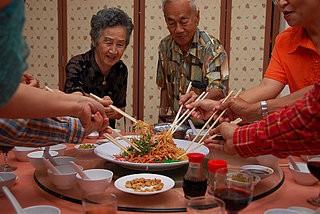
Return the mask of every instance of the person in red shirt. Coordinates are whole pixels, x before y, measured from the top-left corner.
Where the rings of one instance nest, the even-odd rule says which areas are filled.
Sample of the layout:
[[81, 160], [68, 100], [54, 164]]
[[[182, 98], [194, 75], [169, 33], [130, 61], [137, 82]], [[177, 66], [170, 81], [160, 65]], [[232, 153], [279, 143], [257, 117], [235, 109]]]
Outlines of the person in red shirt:
[[[230, 123], [224, 122], [215, 129], [210, 132], [210, 136], [220, 132], [224, 140], [205, 140], [206, 145], [211, 149], [223, 151], [230, 155], [238, 154], [243, 157], [257, 156], [267, 154], [272, 154], [278, 157], [285, 157], [289, 155], [307, 155], [320, 154], [320, 80], [314, 84], [313, 89], [308, 92], [302, 100], [296, 101], [293, 105], [284, 107], [264, 118], [260, 121], [252, 124], [239, 127], [240, 126]], [[224, 103], [215, 107], [219, 110], [229, 109], [228, 116], [233, 119], [240, 113], [245, 121], [256, 120], [255, 113], [259, 111], [259, 107], [255, 108], [248, 108], [249, 104], [240, 98], [232, 98]], [[202, 113], [197, 112], [194, 117], [198, 117], [200, 113], [203, 117], [210, 112], [210, 104], [203, 102], [199, 102], [191, 104], [200, 109]]]

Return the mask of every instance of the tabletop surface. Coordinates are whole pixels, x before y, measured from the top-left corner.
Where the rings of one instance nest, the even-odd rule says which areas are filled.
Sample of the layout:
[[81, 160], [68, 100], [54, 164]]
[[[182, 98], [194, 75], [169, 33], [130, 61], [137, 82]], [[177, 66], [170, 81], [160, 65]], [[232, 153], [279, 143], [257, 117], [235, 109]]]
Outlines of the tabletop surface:
[[[55, 206], [59, 208], [63, 214], [74, 213], [81, 213], [81, 205], [76, 203], [65, 200], [55, 196], [41, 189], [34, 179], [35, 172], [33, 166], [28, 162], [20, 162], [15, 159], [13, 152], [9, 152], [9, 156], [8, 160], [9, 164], [19, 167], [13, 172], [19, 176], [16, 183], [11, 189], [12, 192], [23, 207], [45, 204]], [[289, 161], [288, 159], [279, 159], [278, 163], [281, 165], [281, 172], [283, 171], [285, 180], [282, 185], [274, 192], [267, 196], [251, 202], [241, 213], [264, 213], [266, 210], [274, 208], [287, 208], [293, 206], [297, 206], [306, 207], [315, 210], [318, 208], [307, 203], [306, 199], [318, 195], [320, 190], [319, 185], [307, 186], [303, 186], [295, 183], [287, 165]], [[145, 201], [143, 198], [150, 196], [140, 196], [131, 195], [118, 191], [120, 192], [115, 192], [121, 197], [129, 197], [131, 202], [128, 203], [139, 204], [142, 208]], [[7, 198], [3, 194], [0, 198], [0, 205], [1, 209], [0, 213], [7, 213], [5, 214], [15, 213]], [[67, 154], [73, 150], [73, 144], [67, 144]], [[176, 191], [176, 194], [183, 194], [180, 188], [174, 188], [170, 191]], [[93, 143], [97, 140], [87, 139], [86, 138], [85, 142]], [[293, 157], [298, 161], [304, 162], [300, 157]], [[97, 166], [100, 164], [105, 164], [102, 159], [101, 162], [97, 162]], [[179, 203], [184, 203], [182, 195]], [[129, 211], [120, 211], [117, 213], [126, 213]], [[170, 196], [169, 190], [167, 193], [161, 193]], [[175, 203], [175, 201], [169, 202], [166, 203]], [[160, 197], [158, 196], [151, 196], [152, 197]]]

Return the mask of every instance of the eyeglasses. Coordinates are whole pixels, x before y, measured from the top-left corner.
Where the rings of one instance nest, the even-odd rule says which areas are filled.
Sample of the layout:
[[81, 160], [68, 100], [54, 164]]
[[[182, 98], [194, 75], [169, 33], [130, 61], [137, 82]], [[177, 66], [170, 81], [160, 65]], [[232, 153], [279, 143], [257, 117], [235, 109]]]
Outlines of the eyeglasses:
[[276, 6], [277, 5], [279, 4], [279, 0], [273, 0], [273, 2]]

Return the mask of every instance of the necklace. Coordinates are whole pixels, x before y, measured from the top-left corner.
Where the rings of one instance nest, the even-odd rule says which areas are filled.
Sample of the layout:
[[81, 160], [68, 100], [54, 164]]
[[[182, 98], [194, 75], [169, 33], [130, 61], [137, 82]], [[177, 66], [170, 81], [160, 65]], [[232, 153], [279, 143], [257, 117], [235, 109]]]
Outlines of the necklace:
[[105, 87], [106, 83], [106, 77], [104, 75], [104, 81], [103, 79], [102, 85], [104, 85]]

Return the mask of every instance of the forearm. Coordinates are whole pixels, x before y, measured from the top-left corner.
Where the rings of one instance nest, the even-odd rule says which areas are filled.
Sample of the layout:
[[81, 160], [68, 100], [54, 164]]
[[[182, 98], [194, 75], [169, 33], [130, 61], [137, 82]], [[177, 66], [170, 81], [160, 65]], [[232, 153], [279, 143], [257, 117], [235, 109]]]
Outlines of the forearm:
[[62, 93], [54, 93], [22, 84], [21, 83], [18, 89], [7, 105], [0, 109], [0, 117], [5, 118], [43, 118], [59, 116], [78, 116], [77, 114], [82, 110], [80, 105], [78, 105], [76, 95], [69, 95]]
[[282, 83], [278, 81], [267, 78], [263, 78], [262, 82], [259, 85], [252, 88], [239, 95], [244, 100], [249, 103], [253, 103], [258, 102], [264, 100], [275, 99], [284, 87], [285, 85]]
[[281, 108], [285, 107], [286, 105], [288, 106], [293, 104], [298, 100], [303, 99], [304, 95], [313, 88], [313, 86], [309, 86], [307, 87], [306, 87], [297, 91], [286, 96], [275, 99], [271, 99], [267, 101], [268, 108], [268, 112], [271, 113], [276, 111]]
[[2, 133], [0, 136], [0, 145], [21, 146], [31, 146], [36, 147], [50, 145], [60, 143], [78, 143], [83, 141], [85, 132], [79, 120], [75, 118], [71, 117], [61, 117], [57, 118], [35, 119], [0, 119], [0, 132]]

